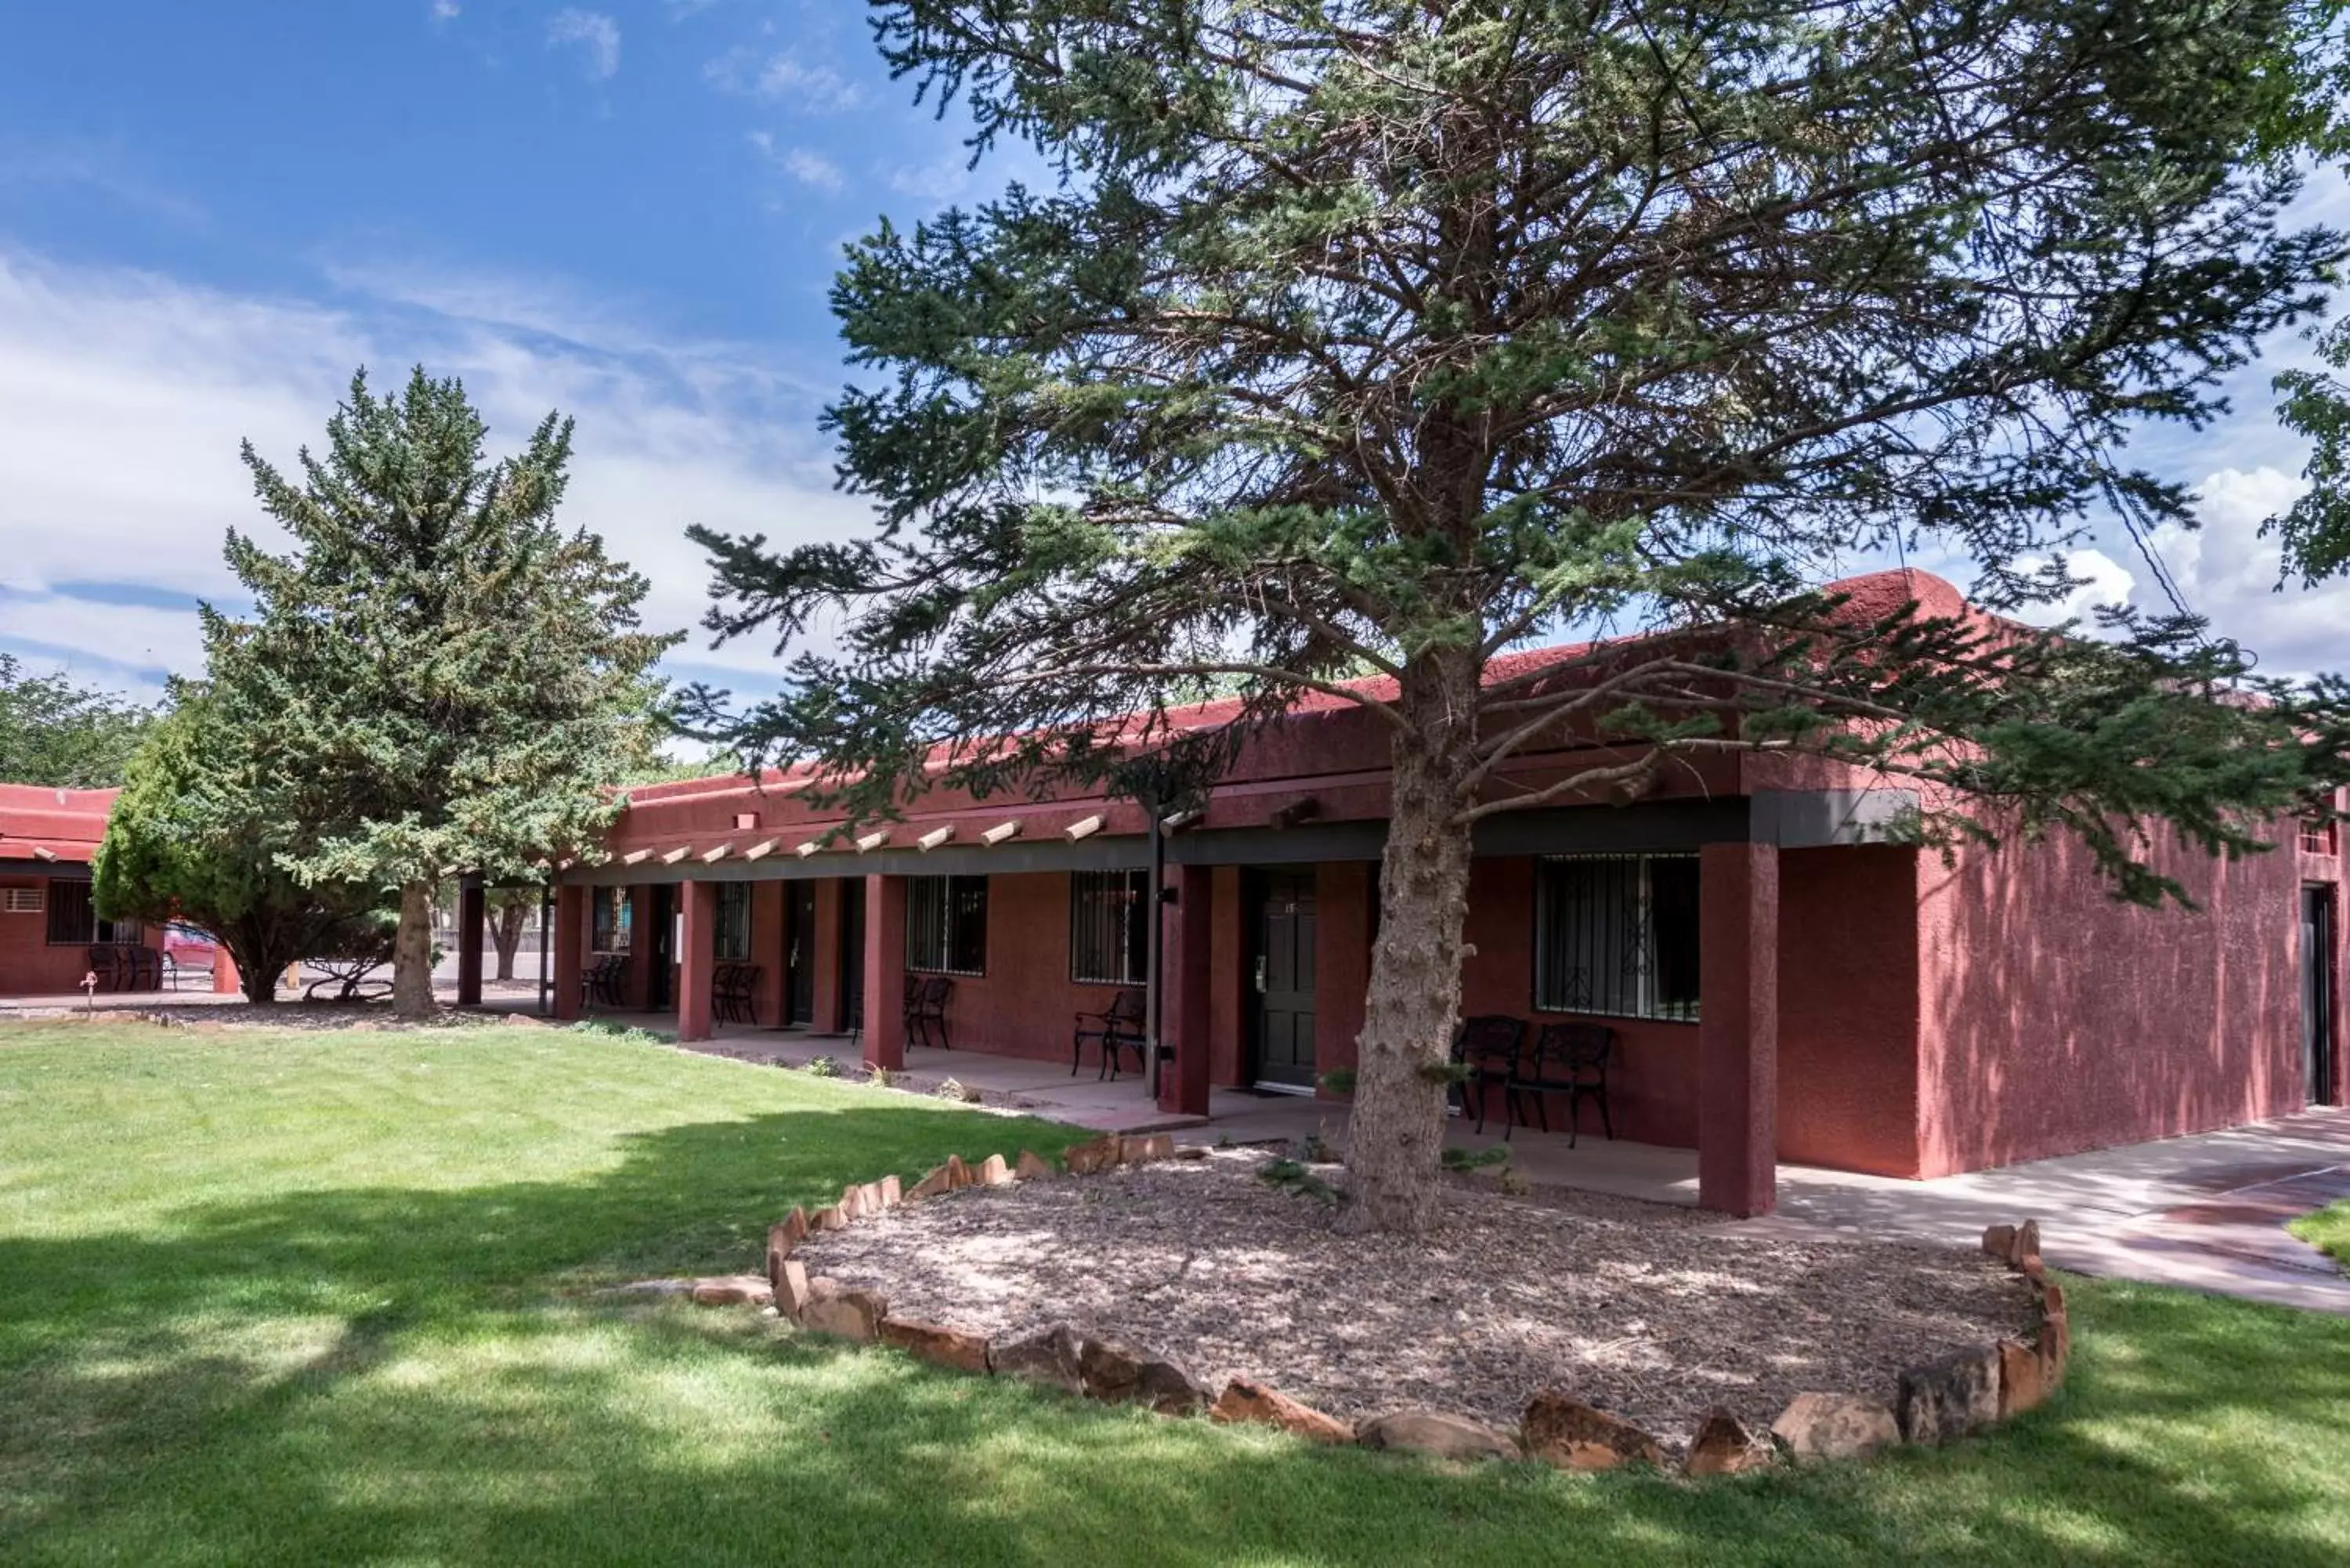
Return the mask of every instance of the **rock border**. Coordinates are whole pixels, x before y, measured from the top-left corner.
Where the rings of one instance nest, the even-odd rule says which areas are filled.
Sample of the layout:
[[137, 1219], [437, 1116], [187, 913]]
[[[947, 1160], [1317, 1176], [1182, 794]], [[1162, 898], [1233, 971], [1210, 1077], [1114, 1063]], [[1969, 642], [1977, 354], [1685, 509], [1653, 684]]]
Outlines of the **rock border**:
[[[827, 1276], [811, 1276], [794, 1252], [808, 1236], [970, 1188], [1060, 1179], [1051, 1162], [1024, 1148], [1014, 1162], [993, 1153], [975, 1166], [954, 1155], [908, 1187], [895, 1174], [845, 1187], [838, 1200], [812, 1212], [798, 1207], [769, 1230], [765, 1275], [647, 1282], [624, 1289], [687, 1295], [699, 1305], [764, 1304], [801, 1329], [858, 1345], [886, 1345], [938, 1366], [972, 1375], [1015, 1377], [1103, 1402], [1135, 1404], [1172, 1417], [1204, 1414], [1215, 1423], [1266, 1425], [1320, 1444], [1416, 1452], [1449, 1459], [1534, 1459], [1569, 1471], [1672, 1467], [1662, 1442], [1638, 1427], [1555, 1389], [1533, 1393], [1514, 1433], [1461, 1415], [1418, 1407], [1384, 1413], [1351, 1425], [1252, 1378], [1234, 1377], [1218, 1393], [1202, 1385], [1177, 1360], [1149, 1349], [1091, 1336], [1066, 1323], [994, 1341], [946, 1325], [893, 1315], [882, 1292], [845, 1287]], [[1866, 1459], [1894, 1444], [1944, 1445], [1975, 1434], [2042, 1404], [2063, 1385], [2072, 1342], [2063, 1286], [2046, 1274], [2036, 1220], [1988, 1227], [1981, 1245], [2037, 1294], [2041, 1319], [2033, 1338], [1972, 1345], [1901, 1373], [1893, 1406], [1858, 1395], [1800, 1393], [1765, 1431], [1757, 1432], [1720, 1406], [1707, 1412], [1679, 1468], [1687, 1478], [1738, 1474], [1787, 1463]], [[1170, 1133], [1105, 1134], [1065, 1149], [1061, 1164], [1071, 1179], [1172, 1158], [1205, 1158], [1206, 1148], [1176, 1147]]]

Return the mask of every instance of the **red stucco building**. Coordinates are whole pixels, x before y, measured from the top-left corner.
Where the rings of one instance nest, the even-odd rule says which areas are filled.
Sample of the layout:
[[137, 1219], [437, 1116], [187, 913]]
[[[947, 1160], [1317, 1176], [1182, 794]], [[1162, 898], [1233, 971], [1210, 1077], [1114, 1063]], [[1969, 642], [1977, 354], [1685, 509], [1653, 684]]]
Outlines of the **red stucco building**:
[[[2074, 846], [2014, 842], [1942, 856], [1873, 841], [1872, 827], [1917, 805], [1911, 793], [1825, 765], [1763, 757], [1707, 757], [1630, 806], [1592, 803], [1497, 815], [1478, 825], [1462, 1012], [1603, 1022], [1617, 1032], [1609, 1092], [1618, 1136], [1698, 1150], [1703, 1202], [1736, 1213], [1770, 1207], [1774, 1160], [1919, 1178], [2256, 1120], [2332, 1097], [2344, 1079], [2337, 918], [2345, 854], [2335, 826], [2292, 836], [2276, 852], [2226, 865], [2175, 845], [2159, 852], [2200, 912], [2117, 905]], [[851, 840], [800, 799], [801, 780], [773, 774], [671, 784], [634, 792], [602, 864], [562, 875], [555, 964], [560, 1011], [581, 1008], [580, 974], [600, 967], [624, 1008], [674, 1010], [685, 1038], [711, 1033], [713, 970], [748, 963], [757, 1021], [841, 1032], [860, 1022], [867, 1060], [902, 1063], [906, 975], [951, 977], [953, 1045], [1055, 1060], [1069, 1055], [1072, 1018], [1141, 980], [1149, 825], [1133, 804], [1065, 794], [1042, 804], [933, 792], [908, 804], [904, 821]], [[1357, 705], [1320, 697], [1250, 740], [1203, 814], [1167, 837], [1162, 967], [1169, 1109], [1204, 1112], [1211, 1085], [1327, 1093], [1318, 1077], [1352, 1063], [1367, 978], [1388, 792], [1386, 737]], [[1955, 607], [1956, 591], [1923, 574], [1888, 574], [1860, 585], [1866, 595]], [[1519, 758], [1510, 782], [1535, 787], [1590, 758], [1564, 751]]]
[[160, 956], [164, 932], [134, 923], [99, 920], [90, 902], [90, 864], [117, 793], [113, 790], [71, 790], [0, 784], [0, 995], [66, 995], [77, 992], [92, 967], [92, 949], [142, 949]]

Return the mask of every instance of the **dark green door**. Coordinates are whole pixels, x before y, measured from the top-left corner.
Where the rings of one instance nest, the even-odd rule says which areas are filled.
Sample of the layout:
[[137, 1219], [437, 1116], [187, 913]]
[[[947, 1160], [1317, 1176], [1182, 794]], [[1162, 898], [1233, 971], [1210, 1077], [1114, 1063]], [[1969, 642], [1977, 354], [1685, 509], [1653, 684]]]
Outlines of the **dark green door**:
[[813, 1024], [816, 969], [816, 888], [813, 880], [785, 883], [785, 1025], [807, 1027]]
[[672, 886], [657, 883], [647, 888], [648, 913], [643, 937], [648, 965], [647, 1010], [663, 1012], [672, 1004], [672, 969], [675, 963], [673, 919], [677, 908]]
[[2301, 931], [2302, 987], [2305, 1098], [2312, 1105], [2337, 1103], [2339, 1096], [2332, 1075], [2335, 1005], [2333, 981], [2334, 962], [2334, 906], [2332, 888], [2303, 888]]
[[1315, 1081], [1315, 1023], [1316, 923], [1314, 870], [1309, 867], [1296, 870], [1264, 870], [1253, 875], [1251, 976], [1254, 997], [1253, 1037], [1253, 1079], [1263, 1087], [1311, 1090]]

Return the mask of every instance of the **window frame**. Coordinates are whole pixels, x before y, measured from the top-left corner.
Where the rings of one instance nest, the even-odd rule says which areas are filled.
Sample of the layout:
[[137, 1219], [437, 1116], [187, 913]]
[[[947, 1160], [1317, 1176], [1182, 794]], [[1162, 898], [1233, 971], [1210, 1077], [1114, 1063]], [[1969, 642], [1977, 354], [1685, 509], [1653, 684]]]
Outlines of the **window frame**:
[[[716, 884], [712, 910], [712, 951], [714, 962], [730, 963], [748, 962], [752, 955], [754, 943], [754, 903], [751, 882], [743, 881], [723, 881]], [[730, 931], [730, 904], [739, 915], [739, 929]], [[730, 937], [740, 939], [730, 942]]]
[[[633, 932], [633, 901], [629, 888], [612, 886], [591, 888], [594, 897], [590, 909], [589, 951], [596, 956], [625, 956], [632, 950]], [[598, 914], [610, 910], [609, 921], [602, 929], [603, 940], [598, 940]]]
[[[53, 948], [86, 948], [97, 946], [146, 946], [144, 923], [137, 920], [108, 920], [96, 912], [93, 883], [72, 878], [50, 877], [45, 885], [42, 913], [46, 946]], [[71, 918], [73, 899], [60, 899], [57, 895], [61, 888], [80, 889], [79, 910], [86, 922], [81, 936], [58, 936], [59, 917]]]
[[[1529, 985], [1534, 1012], [1633, 1019], [1648, 1022], [1695, 1025], [1702, 1019], [1700, 917], [1694, 888], [1686, 911], [1686, 951], [1667, 964], [1659, 927], [1655, 866], [1663, 861], [1695, 871], [1700, 857], [1693, 851], [1567, 853], [1535, 857], [1532, 881], [1531, 942]], [[1563, 979], [1547, 972], [1555, 944], [1549, 933], [1555, 899], [1548, 879], [1557, 867], [1608, 864], [1631, 867], [1629, 908], [1636, 939], [1630, 960], [1631, 995], [1627, 1004], [1618, 996], [1576, 1003], [1566, 999]], [[1685, 963], [1690, 982], [1686, 999], [1660, 995], [1663, 974]]]
[[[1072, 983], [1130, 988], [1148, 984], [1150, 906], [1148, 870], [1141, 868], [1076, 870], [1069, 873], [1069, 977]], [[1107, 973], [1110, 965], [1085, 962], [1106, 955], [1091, 950], [1096, 938], [1118, 950], [1120, 974]], [[1112, 898], [1126, 900], [1124, 910], [1103, 909], [1097, 906]]]
[[[985, 977], [988, 937], [989, 876], [946, 874], [906, 878], [906, 914], [903, 949], [904, 969], [910, 973], [974, 979]], [[940, 906], [935, 914], [923, 910], [918, 902], [935, 897]]]

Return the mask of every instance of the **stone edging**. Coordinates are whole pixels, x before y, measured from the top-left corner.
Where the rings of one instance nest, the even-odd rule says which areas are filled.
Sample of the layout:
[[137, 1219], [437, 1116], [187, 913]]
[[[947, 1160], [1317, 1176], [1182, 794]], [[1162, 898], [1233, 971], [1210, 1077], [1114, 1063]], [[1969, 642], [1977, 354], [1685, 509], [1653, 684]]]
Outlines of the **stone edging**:
[[[1014, 1376], [1105, 1402], [1140, 1404], [1160, 1414], [1269, 1425], [1316, 1442], [1423, 1452], [1449, 1459], [1534, 1458], [1572, 1471], [1669, 1464], [1662, 1443], [1636, 1426], [1554, 1390], [1534, 1394], [1514, 1433], [1464, 1416], [1421, 1408], [1389, 1412], [1352, 1426], [1250, 1378], [1234, 1378], [1214, 1395], [1171, 1357], [1057, 1324], [1023, 1337], [989, 1340], [951, 1326], [894, 1316], [883, 1293], [811, 1276], [794, 1253], [807, 1236], [967, 1188], [1055, 1179], [1051, 1164], [1024, 1149], [1014, 1164], [993, 1154], [974, 1168], [955, 1155], [908, 1188], [894, 1175], [845, 1188], [839, 1200], [811, 1214], [798, 1208], [769, 1231], [765, 1274], [680, 1282], [672, 1288], [703, 1304], [768, 1303], [802, 1329], [858, 1344], [888, 1344], [931, 1364], [968, 1374]], [[2063, 1383], [2071, 1341], [2063, 1286], [2046, 1277], [2034, 1220], [1987, 1229], [1982, 1249], [2005, 1262], [2040, 1295], [2041, 1323], [2032, 1342], [2002, 1338], [1903, 1372], [1893, 1407], [1859, 1396], [1801, 1393], [1764, 1433], [1755, 1433], [1726, 1408], [1715, 1407], [1701, 1422], [1680, 1468], [1689, 1477], [1742, 1473], [1782, 1461], [1863, 1459], [1895, 1443], [1945, 1444], [2039, 1405]], [[1205, 1149], [1177, 1149], [1170, 1134], [1104, 1135], [1065, 1151], [1069, 1175], [1085, 1176], [1164, 1159], [1205, 1158]]]

